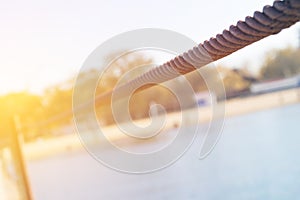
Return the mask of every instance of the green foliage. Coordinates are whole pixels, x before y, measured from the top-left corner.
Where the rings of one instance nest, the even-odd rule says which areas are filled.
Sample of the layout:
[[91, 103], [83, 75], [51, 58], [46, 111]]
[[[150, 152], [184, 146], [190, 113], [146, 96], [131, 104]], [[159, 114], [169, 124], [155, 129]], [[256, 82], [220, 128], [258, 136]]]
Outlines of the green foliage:
[[12, 126], [14, 117], [18, 116], [23, 124], [28, 124], [35, 123], [38, 119], [42, 118], [44, 110], [42, 105], [42, 101], [41, 97], [36, 95], [30, 94], [26, 92], [20, 92], [18, 93], [14, 93], [3, 96], [0, 97], [0, 122], [1, 120], [0, 129], [0, 139], [6, 137], [6, 138], [10, 136], [13, 127]]
[[253, 77], [253, 75], [244, 68], [245, 69], [235, 69], [233, 70], [229, 68], [219, 66], [218, 68], [223, 78], [223, 82], [227, 96], [229, 97], [232, 95], [240, 93], [240, 92], [248, 90], [250, 86], [252, 81], [249, 77]]
[[274, 51], [267, 55], [264, 63], [260, 71], [260, 75], [262, 80], [287, 78], [296, 75], [300, 73], [300, 50], [298, 49], [287, 48], [287, 49], [280, 50]]

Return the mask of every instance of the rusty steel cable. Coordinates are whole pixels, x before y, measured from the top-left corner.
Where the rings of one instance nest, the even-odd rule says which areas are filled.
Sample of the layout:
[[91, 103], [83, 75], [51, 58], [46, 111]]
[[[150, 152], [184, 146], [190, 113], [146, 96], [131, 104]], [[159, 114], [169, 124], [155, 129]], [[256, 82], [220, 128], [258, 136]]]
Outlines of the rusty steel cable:
[[[140, 75], [140, 76], [121, 85], [106, 93], [96, 96], [95, 100], [89, 101], [75, 108], [77, 110], [83, 110], [88, 105], [92, 103], [99, 104], [107, 102], [110, 102], [113, 93], [119, 98], [129, 96], [134, 88], [138, 88], [137, 92], [157, 84], [170, 80], [198, 69], [214, 61], [216, 61], [268, 36], [276, 34], [298, 22], [300, 19], [300, 0], [285, 0], [281, 1], [275, 0], [272, 6], [265, 5], [262, 12], [255, 11], [252, 17], [248, 16], [244, 21], [238, 21], [235, 26], [230, 26], [228, 30], [224, 30], [223, 32], [208, 40], [177, 56], [173, 59]], [[72, 110], [61, 113], [39, 124], [44, 125], [52, 122], [72, 115]]]
[[97, 96], [95, 100], [96, 104], [110, 100], [113, 93], [116, 95], [116, 99], [130, 95], [130, 92], [136, 88], [139, 88], [135, 91], [140, 91], [156, 84], [161, 83], [191, 72], [204, 66], [214, 61], [216, 61], [268, 36], [276, 34], [285, 29], [291, 26], [300, 20], [300, 0], [285, 0], [281, 1], [274, 1], [273, 6], [265, 5], [262, 12], [255, 11], [252, 17], [246, 17], [244, 21], [238, 21], [236, 25], [230, 26], [228, 30], [226, 30], [212, 38], [177, 56], [173, 59], [159, 66], [154, 68], [132, 80], [125, 83], [117, 87], [113, 90]]

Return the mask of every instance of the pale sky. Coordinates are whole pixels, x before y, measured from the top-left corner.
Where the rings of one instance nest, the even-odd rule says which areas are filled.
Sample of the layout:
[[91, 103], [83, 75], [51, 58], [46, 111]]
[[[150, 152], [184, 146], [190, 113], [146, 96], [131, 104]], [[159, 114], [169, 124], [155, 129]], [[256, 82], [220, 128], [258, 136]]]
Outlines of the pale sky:
[[[63, 81], [77, 73], [87, 56], [98, 46], [103, 42], [113, 36], [123, 32], [141, 28], [159, 28], [172, 30], [187, 36], [199, 43], [217, 34], [248, 15], [252, 15], [255, 10], [261, 10], [264, 5], [272, 4], [272, 0], [253, 0], [249, 1], [233, 0], [220, 0], [212, 1], [196, 0], [174, 1], [150, 0], [112, 1], [90, 0], [81, 1], [71, 0], [46, 0], [42, 1], [38, 0], [17, 1], [13, 0], [8, 1], [0, 0], [0, 70], [0, 95], [14, 91], [27, 90], [35, 92], [39, 92], [46, 87]], [[282, 32], [278, 35], [267, 38], [217, 62], [217, 63], [238, 67], [246, 63], [255, 71], [262, 60], [265, 53], [272, 49], [298, 45], [298, 32], [300, 28], [299, 23], [291, 28]]]

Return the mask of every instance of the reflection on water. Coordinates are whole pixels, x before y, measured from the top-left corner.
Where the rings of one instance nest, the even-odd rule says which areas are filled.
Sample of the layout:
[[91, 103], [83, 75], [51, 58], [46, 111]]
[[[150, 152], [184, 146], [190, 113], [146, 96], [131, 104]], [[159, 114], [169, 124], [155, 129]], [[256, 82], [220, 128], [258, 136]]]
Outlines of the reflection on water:
[[143, 175], [132, 175], [116, 172], [101, 165], [83, 150], [78, 153], [69, 153], [28, 163], [30, 180], [35, 199], [47, 200], [60, 199], [229, 199], [296, 199], [300, 197], [300, 192], [298, 188], [300, 184], [300, 147], [299, 143], [300, 139], [299, 129], [300, 115], [300, 105], [295, 105], [227, 119], [222, 137], [215, 149], [206, 159], [199, 161], [198, 157], [201, 135], [186, 154], [180, 160], [170, 167], [155, 173]]

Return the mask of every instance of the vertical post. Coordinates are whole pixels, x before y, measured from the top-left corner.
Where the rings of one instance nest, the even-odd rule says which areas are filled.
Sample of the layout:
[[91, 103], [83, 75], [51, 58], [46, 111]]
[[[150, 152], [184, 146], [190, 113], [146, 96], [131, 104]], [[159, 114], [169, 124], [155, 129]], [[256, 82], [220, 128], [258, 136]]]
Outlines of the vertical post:
[[300, 28], [298, 31], [298, 48], [300, 51]]
[[21, 199], [28, 200], [32, 200], [31, 192], [30, 189], [24, 161], [22, 149], [20, 141], [20, 137], [19, 132], [21, 127], [20, 126], [20, 122], [18, 117], [14, 117], [11, 121], [11, 143], [10, 147], [14, 164], [15, 171], [17, 178], [17, 183], [19, 191], [20, 191]]

